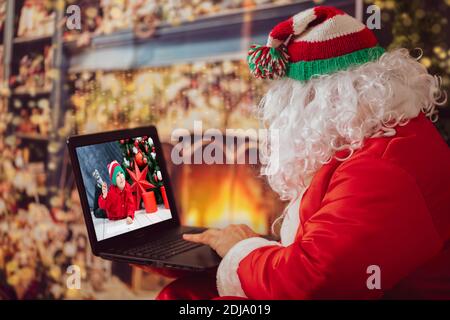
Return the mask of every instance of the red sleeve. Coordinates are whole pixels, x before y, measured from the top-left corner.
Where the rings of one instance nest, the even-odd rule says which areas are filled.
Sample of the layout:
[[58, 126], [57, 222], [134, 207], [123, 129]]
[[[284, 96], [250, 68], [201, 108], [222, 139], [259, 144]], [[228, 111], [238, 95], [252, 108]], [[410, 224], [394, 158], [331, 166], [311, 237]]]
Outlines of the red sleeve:
[[[436, 232], [419, 189], [412, 177], [400, 168], [386, 161], [379, 159], [361, 159], [346, 162], [334, 173], [320, 209], [307, 221], [302, 224], [303, 231], [293, 244], [287, 247], [269, 246], [255, 249], [239, 263], [238, 274], [242, 287], [248, 298], [261, 299], [330, 299], [349, 298], [358, 299], [379, 298], [399, 281], [438, 252], [442, 243]], [[377, 265], [380, 269], [381, 289], [368, 289], [367, 282], [372, 273], [367, 268], [372, 265]]]
[[136, 208], [134, 199], [133, 195], [131, 191], [127, 191], [127, 212], [127, 216], [132, 218], [133, 220], [134, 218], [135, 210]]
[[108, 211], [108, 204], [109, 202], [107, 201], [108, 197], [108, 194], [107, 197], [104, 199], [102, 195], [103, 194], [100, 194], [98, 200], [98, 205], [100, 208], [105, 210]]

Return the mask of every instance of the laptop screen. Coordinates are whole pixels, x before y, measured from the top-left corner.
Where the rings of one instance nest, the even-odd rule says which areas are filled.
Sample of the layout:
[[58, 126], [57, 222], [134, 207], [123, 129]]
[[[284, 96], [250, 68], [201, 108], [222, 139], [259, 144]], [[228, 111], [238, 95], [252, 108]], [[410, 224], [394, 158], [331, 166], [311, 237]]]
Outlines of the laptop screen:
[[172, 215], [164, 184], [164, 179], [169, 177], [163, 177], [157, 160], [156, 153], [161, 151], [155, 149], [152, 138], [147, 136], [142, 136], [133, 138], [78, 147], [75, 149], [79, 163], [91, 215], [96, 235], [98, 241], [103, 240], [170, 219]]

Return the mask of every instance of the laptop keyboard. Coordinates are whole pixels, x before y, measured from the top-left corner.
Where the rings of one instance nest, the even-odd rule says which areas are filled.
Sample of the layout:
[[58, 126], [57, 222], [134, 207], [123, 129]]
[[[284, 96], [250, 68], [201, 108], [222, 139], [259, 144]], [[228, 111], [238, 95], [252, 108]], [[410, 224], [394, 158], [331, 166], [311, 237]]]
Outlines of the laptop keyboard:
[[175, 235], [170, 237], [166, 237], [159, 240], [153, 241], [151, 243], [128, 250], [124, 253], [139, 257], [163, 260], [195, 248], [203, 245], [203, 244], [187, 241], [182, 238], [182, 235]]

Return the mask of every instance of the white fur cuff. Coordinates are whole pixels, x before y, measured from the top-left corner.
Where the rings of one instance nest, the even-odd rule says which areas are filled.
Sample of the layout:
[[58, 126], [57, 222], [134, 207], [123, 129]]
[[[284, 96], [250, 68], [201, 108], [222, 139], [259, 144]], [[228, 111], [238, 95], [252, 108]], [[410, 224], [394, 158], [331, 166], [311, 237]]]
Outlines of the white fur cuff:
[[266, 240], [266, 239], [258, 237], [255, 237], [246, 239], [239, 242], [230, 249], [221, 262], [217, 271], [217, 288], [220, 296], [231, 296], [246, 297], [241, 285], [237, 272], [241, 260], [246, 257], [249, 253], [258, 248], [266, 246], [281, 245], [279, 242]]

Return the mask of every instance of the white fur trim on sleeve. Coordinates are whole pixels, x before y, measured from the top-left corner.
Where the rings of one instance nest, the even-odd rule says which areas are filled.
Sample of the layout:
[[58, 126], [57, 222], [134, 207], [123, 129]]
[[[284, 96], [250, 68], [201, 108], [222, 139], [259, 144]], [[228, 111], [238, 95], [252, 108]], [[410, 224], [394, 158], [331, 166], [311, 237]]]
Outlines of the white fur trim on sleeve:
[[280, 242], [266, 240], [266, 239], [258, 237], [253, 237], [240, 241], [230, 249], [221, 262], [217, 271], [217, 288], [220, 296], [231, 296], [246, 297], [246, 296], [243, 290], [237, 273], [240, 261], [248, 255], [249, 253], [258, 248], [266, 246], [272, 246], [276, 245], [281, 246]]

